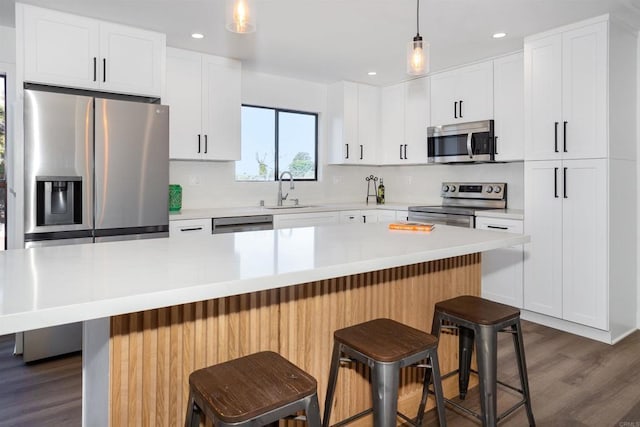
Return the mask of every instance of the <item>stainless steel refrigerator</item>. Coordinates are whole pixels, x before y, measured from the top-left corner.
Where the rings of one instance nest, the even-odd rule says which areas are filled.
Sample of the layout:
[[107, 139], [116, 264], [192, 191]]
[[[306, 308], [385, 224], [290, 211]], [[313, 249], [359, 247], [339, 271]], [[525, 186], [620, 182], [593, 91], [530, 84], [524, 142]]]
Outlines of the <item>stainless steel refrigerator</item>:
[[[164, 105], [39, 90], [27, 89], [24, 96], [25, 176], [25, 248], [161, 237], [168, 237], [169, 131], [169, 108]], [[23, 333], [23, 357], [25, 362], [81, 350], [81, 323], [55, 328], [49, 328]]]

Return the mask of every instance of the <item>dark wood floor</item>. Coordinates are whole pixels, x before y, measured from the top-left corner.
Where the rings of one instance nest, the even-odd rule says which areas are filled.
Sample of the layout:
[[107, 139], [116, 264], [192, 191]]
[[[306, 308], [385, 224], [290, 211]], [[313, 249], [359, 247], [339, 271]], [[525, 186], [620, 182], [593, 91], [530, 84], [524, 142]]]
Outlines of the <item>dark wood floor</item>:
[[[591, 426], [640, 427], [640, 330], [614, 346], [607, 345], [541, 326], [524, 322], [526, 352], [534, 414], [538, 426], [577, 427]], [[77, 355], [25, 366], [20, 359], [12, 356], [13, 337], [0, 337], [0, 426], [79, 426], [81, 422], [81, 356]], [[500, 337], [499, 364], [499, 379], [517, 385], [517, 373], [510, 336]], [[475, 421], [447, 409], [447, 420], [450, 427], [479, 426]], [[525, 412], [521, 408], [499, 425], [515, 427], [527, 425]], [[499, 404], [503, 409], [517, 400], [512, 393], [501, 388], [499, 392]], [[473, 407], [479, 402], [477, 389], [470, 392], [465, 402]], [[425, 426], [438, 425], [432, 413], [426, 419]]]
[[0, 337], [0, 427], [19, 426], [67, 426], [72, 427], [81, 425], [82, 363], [80, 354], [54, 359], [44, 362], [25, 365], [21, 358], [12, 356], [14, 340], [13, 335]]

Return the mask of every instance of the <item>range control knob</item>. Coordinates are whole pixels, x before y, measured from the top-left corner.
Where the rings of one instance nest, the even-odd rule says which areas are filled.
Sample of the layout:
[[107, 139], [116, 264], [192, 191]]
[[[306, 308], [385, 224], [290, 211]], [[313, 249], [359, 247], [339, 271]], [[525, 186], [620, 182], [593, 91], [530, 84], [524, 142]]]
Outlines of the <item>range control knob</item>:
[[442, 191], [445, 192], [449, 191], [449, 186], [447, 185], [443, 185], [442, 187]]
[[451, 185], [450, 187], [450, 191], [454, 192], [456, 191], [456, 187], [455, 185]]
[[501, 190], [502, 190], [500, 186], [495, 186], [494, 185], [493, 190], [496, 194], [501, 192]]
[[486, 191], [488, 193], [492, 193], [493, 191], [493, 187], [491, 186], [487, 186]]

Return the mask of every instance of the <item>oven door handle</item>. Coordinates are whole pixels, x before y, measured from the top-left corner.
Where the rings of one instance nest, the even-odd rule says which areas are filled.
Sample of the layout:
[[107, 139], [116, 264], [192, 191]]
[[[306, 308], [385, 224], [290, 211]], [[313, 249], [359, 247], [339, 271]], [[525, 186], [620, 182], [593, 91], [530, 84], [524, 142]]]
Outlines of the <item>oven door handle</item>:
[[440, 213], [431, 212], [409, 211], [409, 221], [423, 222], [437, 224], [460, 226], [470, 228], [474, 228], [474, 217], [470, 215], [463, 215]]
[[473, 159], [473, 152], [472, 141], [473, 133], [471, 132], [470, 131], [467, 135], [467, 151], [470, 159]]

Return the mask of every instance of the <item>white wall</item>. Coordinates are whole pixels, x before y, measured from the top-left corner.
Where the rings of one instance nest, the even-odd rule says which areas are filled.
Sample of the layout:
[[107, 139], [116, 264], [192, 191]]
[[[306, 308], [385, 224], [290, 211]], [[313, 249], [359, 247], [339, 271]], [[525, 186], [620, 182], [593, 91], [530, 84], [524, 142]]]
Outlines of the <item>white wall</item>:
[[[292, 109], [319, 113], [319, 180], [315, 182], [302, 182], [297, 184], [290, 197], [299, 198], [301, 203], [352, 202], [362, 202], [366, 200], [367, 185], [365, 178], [372, 174], [384, 178], [388, 203], [439, 203], [439, 191], [441, 182], [446, 180], [457, 181], [504, 181], [508, 183], [509, 205], [515, 208], [523, 208], [523, 163], [472, 165], [392, 166], [348, 166], [326, 165], [327, 134], [325, 120], [327, 86], [317, 83], [254, 72], [242, 71], [242, 102], [248, 104]], [[183, 209], [231, 206], [245, 206], [258, 205], [260, 200], [264, 200], [267, 205], [276, 203], [277, 182], [235, 182], [235, 162], [170, 161], [171, 183], [183, 185]]]
[[15, 64], [16, 56], [15, 45], [16, 47], [15, 29], [10, 27], [0, 26], [0, 62]]

